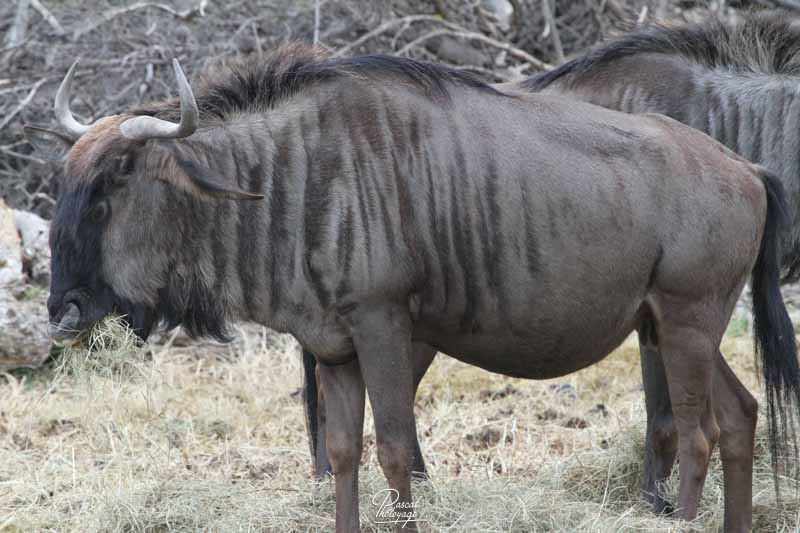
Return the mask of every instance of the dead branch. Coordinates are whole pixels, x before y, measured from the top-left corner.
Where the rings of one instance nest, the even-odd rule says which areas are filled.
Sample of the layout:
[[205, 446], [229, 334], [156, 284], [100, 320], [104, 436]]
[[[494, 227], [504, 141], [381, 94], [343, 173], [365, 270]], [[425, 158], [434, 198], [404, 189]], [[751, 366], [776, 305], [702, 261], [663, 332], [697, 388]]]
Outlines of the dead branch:
[[423, 21], [439, 23], [447, 23], [438, 17], [429, 15], [413, 15], [394, 19], [382, 24], [373, 30], [366, 33], [351, 43], [345, 46], [340, 48], [333, 53], [334, 57], [344, 56], [368, 41], [388, 31], [396, 26], [410, 24]]
[[29, 0], [31, 5], [44, 19], [53, 29], [57, 35], [65, 35], [65, 30], [53, 14], [38, 0]]
[[788, 9], [796, 10], [800, 10], [800, 2], [793, 0], [773, 0], [775, 4], [781, 7]]
[[29, 0], [17, 0], [14, 21], [6, 36], [6, 47], [11, 48], [18, 46], [24, 41], [26, 36], [29, 16]]
[[540, 70], [551, 70], [553, 66], [534, 57], [522, 50], [515, 48], [508, 43], [499, 41], [479, 33], [462, 30], [458, 31], [449, 29], [438, 29], [430, 32], [410, 42], [398, 51], [396, 55], [405, 55], [413, 48], [431, 39], [441, 36], [449, 36], [453, 37], [479, 41], [504, 51], [511, 55], [528, 63], [532, 66]]
[[18, 159], [24, 160], [41, 164], [46, 164], [46, 161], [40, 158], [30, 155], [21, 153], [13, 150], [9, 148], [0, 147], [0, 151]]
[[488, 45], [505, 51], [509, 54], [530, 64], [534, 67], [541, 70], [551, 70], [551, 65], [536, 58], [524, 51], [506, 42], [499, 41], [480, 33], [470, 31], [456, 24], [435, 16], [425, 15], [414, 15], [391, 20], [381, 25], [377, 28], [367, 33], [352, 43], [335, 51], [334, 56], [342, 56], [368, 41], [388, 31], [397, 26], [405, 27], [417, 22], [428, 22], [443, 25], [445, 29], [437, 30], [416, 39], [406, 45], [398, 51], [396, 55], [405, 55], [410, 50], [422, 43], [437, 36], [448, 35], [482, 42]]
[[181, 11], [176, 10], [169, 6], [164, 4], [152, 2], [140, 2], [124, 7], [111, 9], [102, 14], [99, 18], [82, 27], [75, 30], [72, 36], [74, 40], [104, 24], [122, 15], [141, 9], [152, 8], [166, 12], [182, 20], [188, 20], [193, 17], [196, 13], [203, 13], [208, 0], [203, 0], [197, 6]]
[[550, 4], [550, 0], [542, 0], [542, 10], [548, 27], [550, 31], [550, 34], [556, 54], [557, 59], [559, 63], [563, 63], [565, 61], [565, 57], [562, 43], [553, 12]]
[[46, 82], [48, 78], [44, 78], [36, 82], [26, 97], [19, 103], [17, 107], [8, 114], [0, 123], [0, 132], [12, 121], [33, 99], [40, 86]]
[[600, 6], [603, 6], [611, 13], [620, 20], [628, 20], [629, 16], [616, 0], [607, 0]]
[[313, 45], [316, 46], [319, 42], [320, 18], [320, 0], [315, 0], [314, 9], [314, 20]]

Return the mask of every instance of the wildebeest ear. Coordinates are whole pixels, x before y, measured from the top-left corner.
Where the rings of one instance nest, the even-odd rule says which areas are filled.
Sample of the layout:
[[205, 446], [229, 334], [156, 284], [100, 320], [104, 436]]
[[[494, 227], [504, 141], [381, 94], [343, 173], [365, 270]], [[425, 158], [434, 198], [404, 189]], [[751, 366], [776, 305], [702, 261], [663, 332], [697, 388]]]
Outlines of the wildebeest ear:
[[68, 137], [59, 132], [35, 126], [26, 125], [22, 128], [27, 139], [37, 150], [37, 154], [45, 159], [53, 161], [62, 161], [74, 142]]
[[175, 185], [183, 186], [195, 193], [212, 197], [239, 200], [258, 200], [263, 199], [265, 195], [251, 193], [240, 189], [235, 182], [233, 177], [226, 179], [221, 178], [213, 171], [188, 158], [175, 157], [179, 173], [184, 175], [175, 177], [185, 183], [179, 183]]

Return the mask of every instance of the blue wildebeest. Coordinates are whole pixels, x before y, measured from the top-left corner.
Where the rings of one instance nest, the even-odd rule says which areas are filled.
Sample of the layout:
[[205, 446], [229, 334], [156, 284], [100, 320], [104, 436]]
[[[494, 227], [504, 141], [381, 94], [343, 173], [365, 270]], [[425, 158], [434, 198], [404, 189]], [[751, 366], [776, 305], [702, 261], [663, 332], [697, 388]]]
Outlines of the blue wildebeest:
[[[706, 133], [751, 161], [763, 165], [780, 179], [789, 199], [788, 210], [790, 222], [782, 233], [784, 282], [796, 282], [800, 277], [800, 104], [800, 31], [795, 16], [788, 13], [750, 15], [735, 24], [712, 19], [693, 24], [657, 25], [614, 39], [552, 71], [530, 78], [517, 86], [505, 85], [507, 89], [545, 92], [582, 100], [629, 113], [659, 112]], [[659, 512], [667, 506], [659, 486], [670, 473], [676, 458], [678, 436], [663, 362], [657, 347], [640, 338], [647, 415], [646, 460], [643, 490]], [[782, 414], [767, 385], [767, 414], [771, 427]], [[737, 397], [742, 406], [755, 405], [748, 391], [738, 388]], [[721, 356], [717, 361], [718, 372], [723, 375], [732, 373]]]
[[[410, 60], [378, 56], [331, 60], [299, 45], [260, 60], [231, 65], [203, 82], [196, 99], [176, 61], [180, 98], [80, 125], [67, 105], [73, 70], [68, 73], [56, 97], [56, 111], [65, 134], [29, 127], [30, 139], [65, 160], [65, 179], [50, 232], [54, 264], [48, 310], [58, 333], [85, 331], [108, 312], [122, 312], [143, 337], [160, 321], [199, 335], [223, 336], [229, 320], [248, 319], [291, 334], [317, 355], [327, 417], [326, 446], [335, 475], [337, 531], [358, 530], [358, 469], [366, 391], [373, 407], [379, 462], [402, 507], [408, 506], [415, 437], [413, 345], [419, 342], [491, 371], [533, 379], [564, 375], [600, 361], [634, 330], [660, 347], [680, 440], [679, 516], [695, 517], [711, 451], [719, 436], [750, 443], [750, 457], [722, 457], [745, 478], [751, 474], [753, 426], [728, 427], [746, 418], [725, 388], [717, 388], [714, 363], [728, 319], [748, 275], [752, 272], [756, 329], [763, 368], [779, 407], [794, 401], [799, 376], [792, 327], [779, 293], [778, 238], [784, 201], [782, 187], [766, 170], [748, 163], [703, 134], [662, 116], [637, 117], [548, 96], [503, 94], [465, 74]], [[726, 488], [726, 503], [740, 530], [750, 524], [750, 487]], [[771, 436], [782, 449], [789, 433], [781, 426]]]
[[[800, 275], [800, 128], [800, 28], [791, 14], [752, 15], [733, 25], [712, 19], [699, 23], [649, 27], [617, 38], [553, 70], [522, 82], [494, 86], [505, 92], [543, 92], [581, 100], [630, 113], [653, 112], [664, 114], [709, 134], [747, 159], [765, 166], [779, 177], [790, 199], [788, 209], [791, 222], [783, 232], [783, 252], [781, 261], [786, 281], [796, 281]], [[641, 345], [643, 376], [648, 417], [643, 492], [658, 513], [670, 509], [659, 486], [672, 470], [677, 454], [677, 434], [663, 364], [657, 349], [643, 337]], [[324, 431], [316, 431], [317, 425], [324, 427], [324, 412], [316, 417], [317, 402], [313, 355], [305, 354], [309, 426], [317, 473], [322, 474], [329, 469], [323, 446], [313, 446], [318, 441], [324, 444]], [[750, 416], [740, 424], [754, 424], [757, 405], [749, 392], [739, 385], [722, 357], [717, 357], [717, 376], [727, 376], [716, 386], [730, 388], [737, 403]], [[432, 361], [433, 353], [420, 345], [415, 352], [415, 383], [419, 382]], [[726, 483], [742, 484], [736, 472], [725, 469]], [[780, 416], [768, 394], [767, 409], [770, 420]], [[415, 453], [415, 470], [425, 472], [421, 453]], [[722, 454], [738, 454], [737, 449], [722, 446]], [[723, 425], [723, 444], [726, 429]]]

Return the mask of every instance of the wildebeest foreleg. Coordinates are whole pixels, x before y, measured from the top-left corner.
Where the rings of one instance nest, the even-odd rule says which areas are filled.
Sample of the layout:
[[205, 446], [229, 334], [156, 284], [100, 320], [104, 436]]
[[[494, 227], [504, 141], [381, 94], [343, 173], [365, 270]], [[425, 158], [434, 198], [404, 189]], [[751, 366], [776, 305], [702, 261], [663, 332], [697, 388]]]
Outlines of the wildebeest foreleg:
[[[375, 424], [378, 458], [396, 502], [394, 508], [396, 517], [412, 511], [410, 480], [416, 434], [413, 406], [414, 398], [411, 329], [411, 322], [408, 310], [400, 306], [386, 304], [379, 306], [360, 306], [348, 314], [353, 340], [373, 411]], [[399, 521], [396, 526], [397, 530], [416, 529], [416, 523], [412, 521]]]
[[358, 488], [358, 471], [362, 449], [365, 389], [358, 362], [355, 360], [349, 363], [335, 366], [318, 365], [321, 385], [325, 388], [326, 410], [329, 420], [336, 421], [325, 426], [328, 457], [330, 458], [335, 481], [336, 503], [336, 532], [359, 532]]
[[679, 437], [678, 449], [680, 482], [676, 513], [681, 519], [692, 520], [696, 517], [712, 450], [718, 439], [719, 431], [712, 407], [712, 381], [715, 362], [718, 351], [719, 338], [712, 338], [711, 333], [696, 325], [709, 322], [698, 304], [697, 308], [672, 310], [673, 317], [663, 321], [659, 330], [659, 345], [666, 373], [675, 422]]
[[652, 504], [656, 514], [671, 513], [673, 508], [664, 498], [662, 489], [663, 483], [669, 476], [677, 456], [678, 448], [678, 435], [674, 422], [663, 361], [653, 338], [647, 336], [655, 334], [652, 323], [639, 331], [639, 338], [642, 372], [647, 418], [647, 426], [645, 440], [645, 457], [642, 490], [645, 499]]
[[[316, 441], [312, 443], [315, 476], [320, 479], [333, 472], [328, 458], [325, 440], [325, 434], [326, 418], [324, 408], [324, 392], [319, 380], [319, 370], [317, 366], [314, 375], [305, 377], [316, 380], [317, 387], [313, 389], [307, 388], [305, 401], [310, 402], [309, 394], [316, 394], [316, 399], [308, 415], [316, 417], [316, 424], [309, 423], [309, 439]], [[413, 352], [414, 394], [415, 394], [421, 381], [428, 370], [436, 354], [436, 349], [426, 344], [420, 343], [413, 343]], [[412, 477], [420, 479], [427, 479], [427, 472], [418, 437], [415, 442], [414, 456], [412, 468]], [[303, 358], [314, 357], [310, 352], [304, 351]]]
[[720, 429], [720, 453], [724, 476], [724, 496], [725, 502], [724, 531], [728, 533], [750, 532], [752, 518], [752, 480], [754, 440], [758, 406], [757, 402], [737, 378], [724, 359], [721, 353], [718, 353], [714, 377], [714, 408]]

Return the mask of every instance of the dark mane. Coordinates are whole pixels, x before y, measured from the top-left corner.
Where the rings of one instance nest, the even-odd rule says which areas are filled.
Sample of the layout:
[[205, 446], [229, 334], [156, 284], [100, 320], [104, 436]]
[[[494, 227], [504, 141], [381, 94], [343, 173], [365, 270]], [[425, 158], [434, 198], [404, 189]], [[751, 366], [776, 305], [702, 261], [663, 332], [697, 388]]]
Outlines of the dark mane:
[[794, 16], [787, 13], [772, 12], [768, 14], [753, 14], [737, 23], [725, 23], [713, 18], [694, 24], [669, 25], [655, 24], [641, 30], [620, 36], [602, 44], [597, 48], [552, 70], [525, 80], [522, 85], [528, 90], [540, 90], [563, 78], [580, 76], [620, 59], [640, 54], [664, 54], [682, 57], [687, 61], [712, 69], [719, 68], [738, 73], [800, 75], [800, 27], [793, 25]]
[[[381, 55], [374, 55], [346, 58], [333, 58], [322, 49], [296, 43], [282, 47], [267, 57], [252, 56], [209, 71], [195, 90], [195, 96], [202, 118], [222, 120], [237, 113], [264, 111], [274, 107], [280, 102], [311, 86], [348, 76], [376, 80], [390, 80], [406, 84], [432, 98], [445, 99], [449, 97], [449, 86], [458, 85], [500, 94], [473, 74], [411, 59]], [[176, 98], [168, 101], [149, 104], [134, 110], [132, 114], [156, 116], [168, 120], [179, 120], [180, 106]]]

